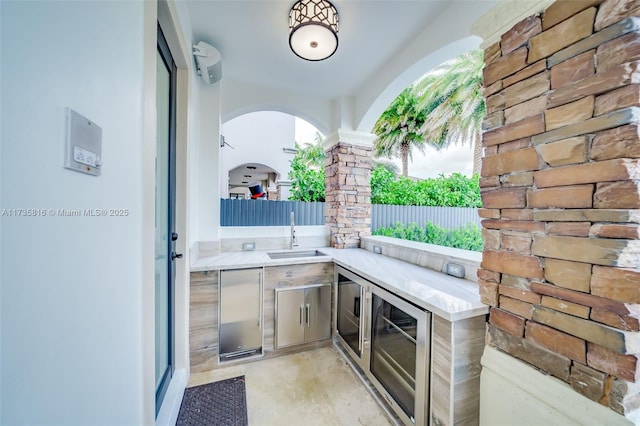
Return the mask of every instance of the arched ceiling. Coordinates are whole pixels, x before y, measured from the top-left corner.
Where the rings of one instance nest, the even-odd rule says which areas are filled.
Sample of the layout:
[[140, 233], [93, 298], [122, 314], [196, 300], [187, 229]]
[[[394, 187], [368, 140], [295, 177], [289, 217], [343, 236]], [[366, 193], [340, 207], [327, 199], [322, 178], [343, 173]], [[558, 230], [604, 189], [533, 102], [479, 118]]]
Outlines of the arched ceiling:
[[[413, 70], [416, 65], [437, 65], [436, 58], [448, 59], [460, 53], [453, 50], [447, 58], [446, 46], [457, 46], [461, 40], [470, 38], [472, 24], [498, 2], [493, 0], [333, 0], [340, 16], [339, 45], [337, 52], [325, 61], [311, 62], [300, 59], [290, 51], [288, 44], [288, 13], [295, 1], [267, 0], [248, 1], [228, 0], [184, 0], [196, 42], [202, 40], [213, 45], [222, 53], [223, 73], [221, 105], [223, 120], [251, 111], [270, 109], [291, 113], [304, 118], [326, 133], [347, 125], [354, 130], [369, 131], [371, 118], [380, 112], [399, 91], [427, 69]], [[480, 45], [478, 39], [471, 44]]]

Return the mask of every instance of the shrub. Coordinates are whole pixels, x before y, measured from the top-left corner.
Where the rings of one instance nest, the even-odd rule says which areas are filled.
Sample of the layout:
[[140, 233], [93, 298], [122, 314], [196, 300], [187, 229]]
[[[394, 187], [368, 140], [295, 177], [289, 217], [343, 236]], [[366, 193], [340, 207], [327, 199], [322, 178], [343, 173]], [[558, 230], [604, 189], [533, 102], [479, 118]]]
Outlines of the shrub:
[[482, 251], [483, 241], [481, 229], [476, 224], [469, 224], [463, 227], [452, 230], [449, 230], [429, 222], [423, 227], [413, 222], [406, 225], [400, 222], [396, 222], [393, 227], [385, 228], [380, 228], [374, 231], [372, 235], [380, 235], [421, 242], [443, 246], [475, 251]]
[[421, 206], [464, 207], [481, 207], [481, 201], [479, 187], [479, 176], [475, 175], [470, 178], [458, 173], [447, 176], [441, 175], [437, 178], [433, 178], [417, 181], [412, 180], [403, 176], [395, 177], [393, 173], [385, 168], [379, 166], [372, 171], [371, 180], [372, 204], [410, 205]]
[[302, 146], [296, 143], [297, 152], [291, 163], [291, 168], [288, 176], [292, 183], [291, 186], [289, 200], [295, 201], [316, 202], [321, 202], [325, 201], [325, 175], [324, 164], [325, 154], [322, 146], [319, 142], [315, 144], [306, 144]]
[[[415, 181], [403, 176], [397, 177], [386, 165], [379, 165], [372, 170], [371, 177], [371, 204], [378, 204], [453, 207], [481, 207], [481, 203], [479, 187], [479, 176], [468, 177], [460, 173], [454, 173], [449, 176], [441, 175], [437, 178]], [[295, 201], [325, 201], [325, 179], [324, 160], [325, 156], [322, 145], [307, 144], [303, 146], [297, 145], [298, 152], [291, 162], [291, 169], [289, 173], [289, 178], [292, 182], [291, 191], [289, 199]]]

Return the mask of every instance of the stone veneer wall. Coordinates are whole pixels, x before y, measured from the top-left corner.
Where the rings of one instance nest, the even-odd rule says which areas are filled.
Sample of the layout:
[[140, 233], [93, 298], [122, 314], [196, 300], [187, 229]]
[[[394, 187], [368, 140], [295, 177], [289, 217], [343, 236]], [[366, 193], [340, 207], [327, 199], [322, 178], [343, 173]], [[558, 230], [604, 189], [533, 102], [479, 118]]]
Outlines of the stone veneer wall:
[[558, 0], [541, 15], [523, 19], [485, 51], [484, 81], [487, 112], [483, 137], [484, 154], [480, 184], [484, 207], [481, 212], [485, 242], [482, 264], [478, 272], [482, 300], [491, 306], [486, 343], [568, 383], [575, 391], [624, 415], [640, 408], [640, 389], [638, 375], [640, 292], [640, 17], [640, 0]]
[[372, 165], [372, 147], [358, 146], [342, 142], [339, 142], [326, 150], [325, 177], [325, 224], [330, 227], [330, 246], [337, 248], [358, 248], [360, 244], [360, 237], [371, 235], [371, 199], [370, 177]]
[[278, 188], [269, 188], [267, 191], [267, 199], [269, 200], [276, 201], [280, 200], [280, 186], [276, 187]]

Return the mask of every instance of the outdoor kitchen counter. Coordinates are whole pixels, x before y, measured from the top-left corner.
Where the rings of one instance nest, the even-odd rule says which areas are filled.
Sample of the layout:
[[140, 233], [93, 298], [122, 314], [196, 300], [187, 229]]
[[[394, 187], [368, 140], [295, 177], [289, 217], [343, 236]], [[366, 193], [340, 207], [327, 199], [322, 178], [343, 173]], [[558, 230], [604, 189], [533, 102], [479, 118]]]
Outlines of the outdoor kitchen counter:
[[334, 263], [357, 274], [390, 292], [397, 295], [450, 321], [454, 321], [486, 314], [489, 307], [481, 302], [477, 283], [454, 277], [403, 261], [360, 249], [347, 249], [341, 250], [328, 248], [321, 250], [332, 256]]
[[447, 320], [454, 321], [486, 314], [489, 308], [480, 301], [477, 283], [454, 277], [403, 261], [361, 249], [346, 249], [318, 248], [319, 251], [327, 255], [301, 258], [271, 259], [266, 252], [256, 251], [223, 253], [217, 256], [197, 260], [191, 267], [192, 272], [211, 270], [231, 269], [325, 262], [333, 262], [361, 276], [386, 290], [430, 311]]

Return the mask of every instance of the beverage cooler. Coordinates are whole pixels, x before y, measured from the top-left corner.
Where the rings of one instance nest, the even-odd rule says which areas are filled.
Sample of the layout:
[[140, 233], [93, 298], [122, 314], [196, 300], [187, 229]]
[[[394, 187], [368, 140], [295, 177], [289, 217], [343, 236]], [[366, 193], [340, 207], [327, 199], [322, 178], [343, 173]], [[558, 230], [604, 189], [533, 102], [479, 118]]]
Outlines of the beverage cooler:
[[336, 319], [336, 336], [337, 340], [389, 404], [399, 418], [407, 425], [427, 425], [429, 417], [429, 377], [431, 329], [431, 313], [391, 293], [361, 277], [341, 267], [335, 266], [335, 276], [337, 300]]

